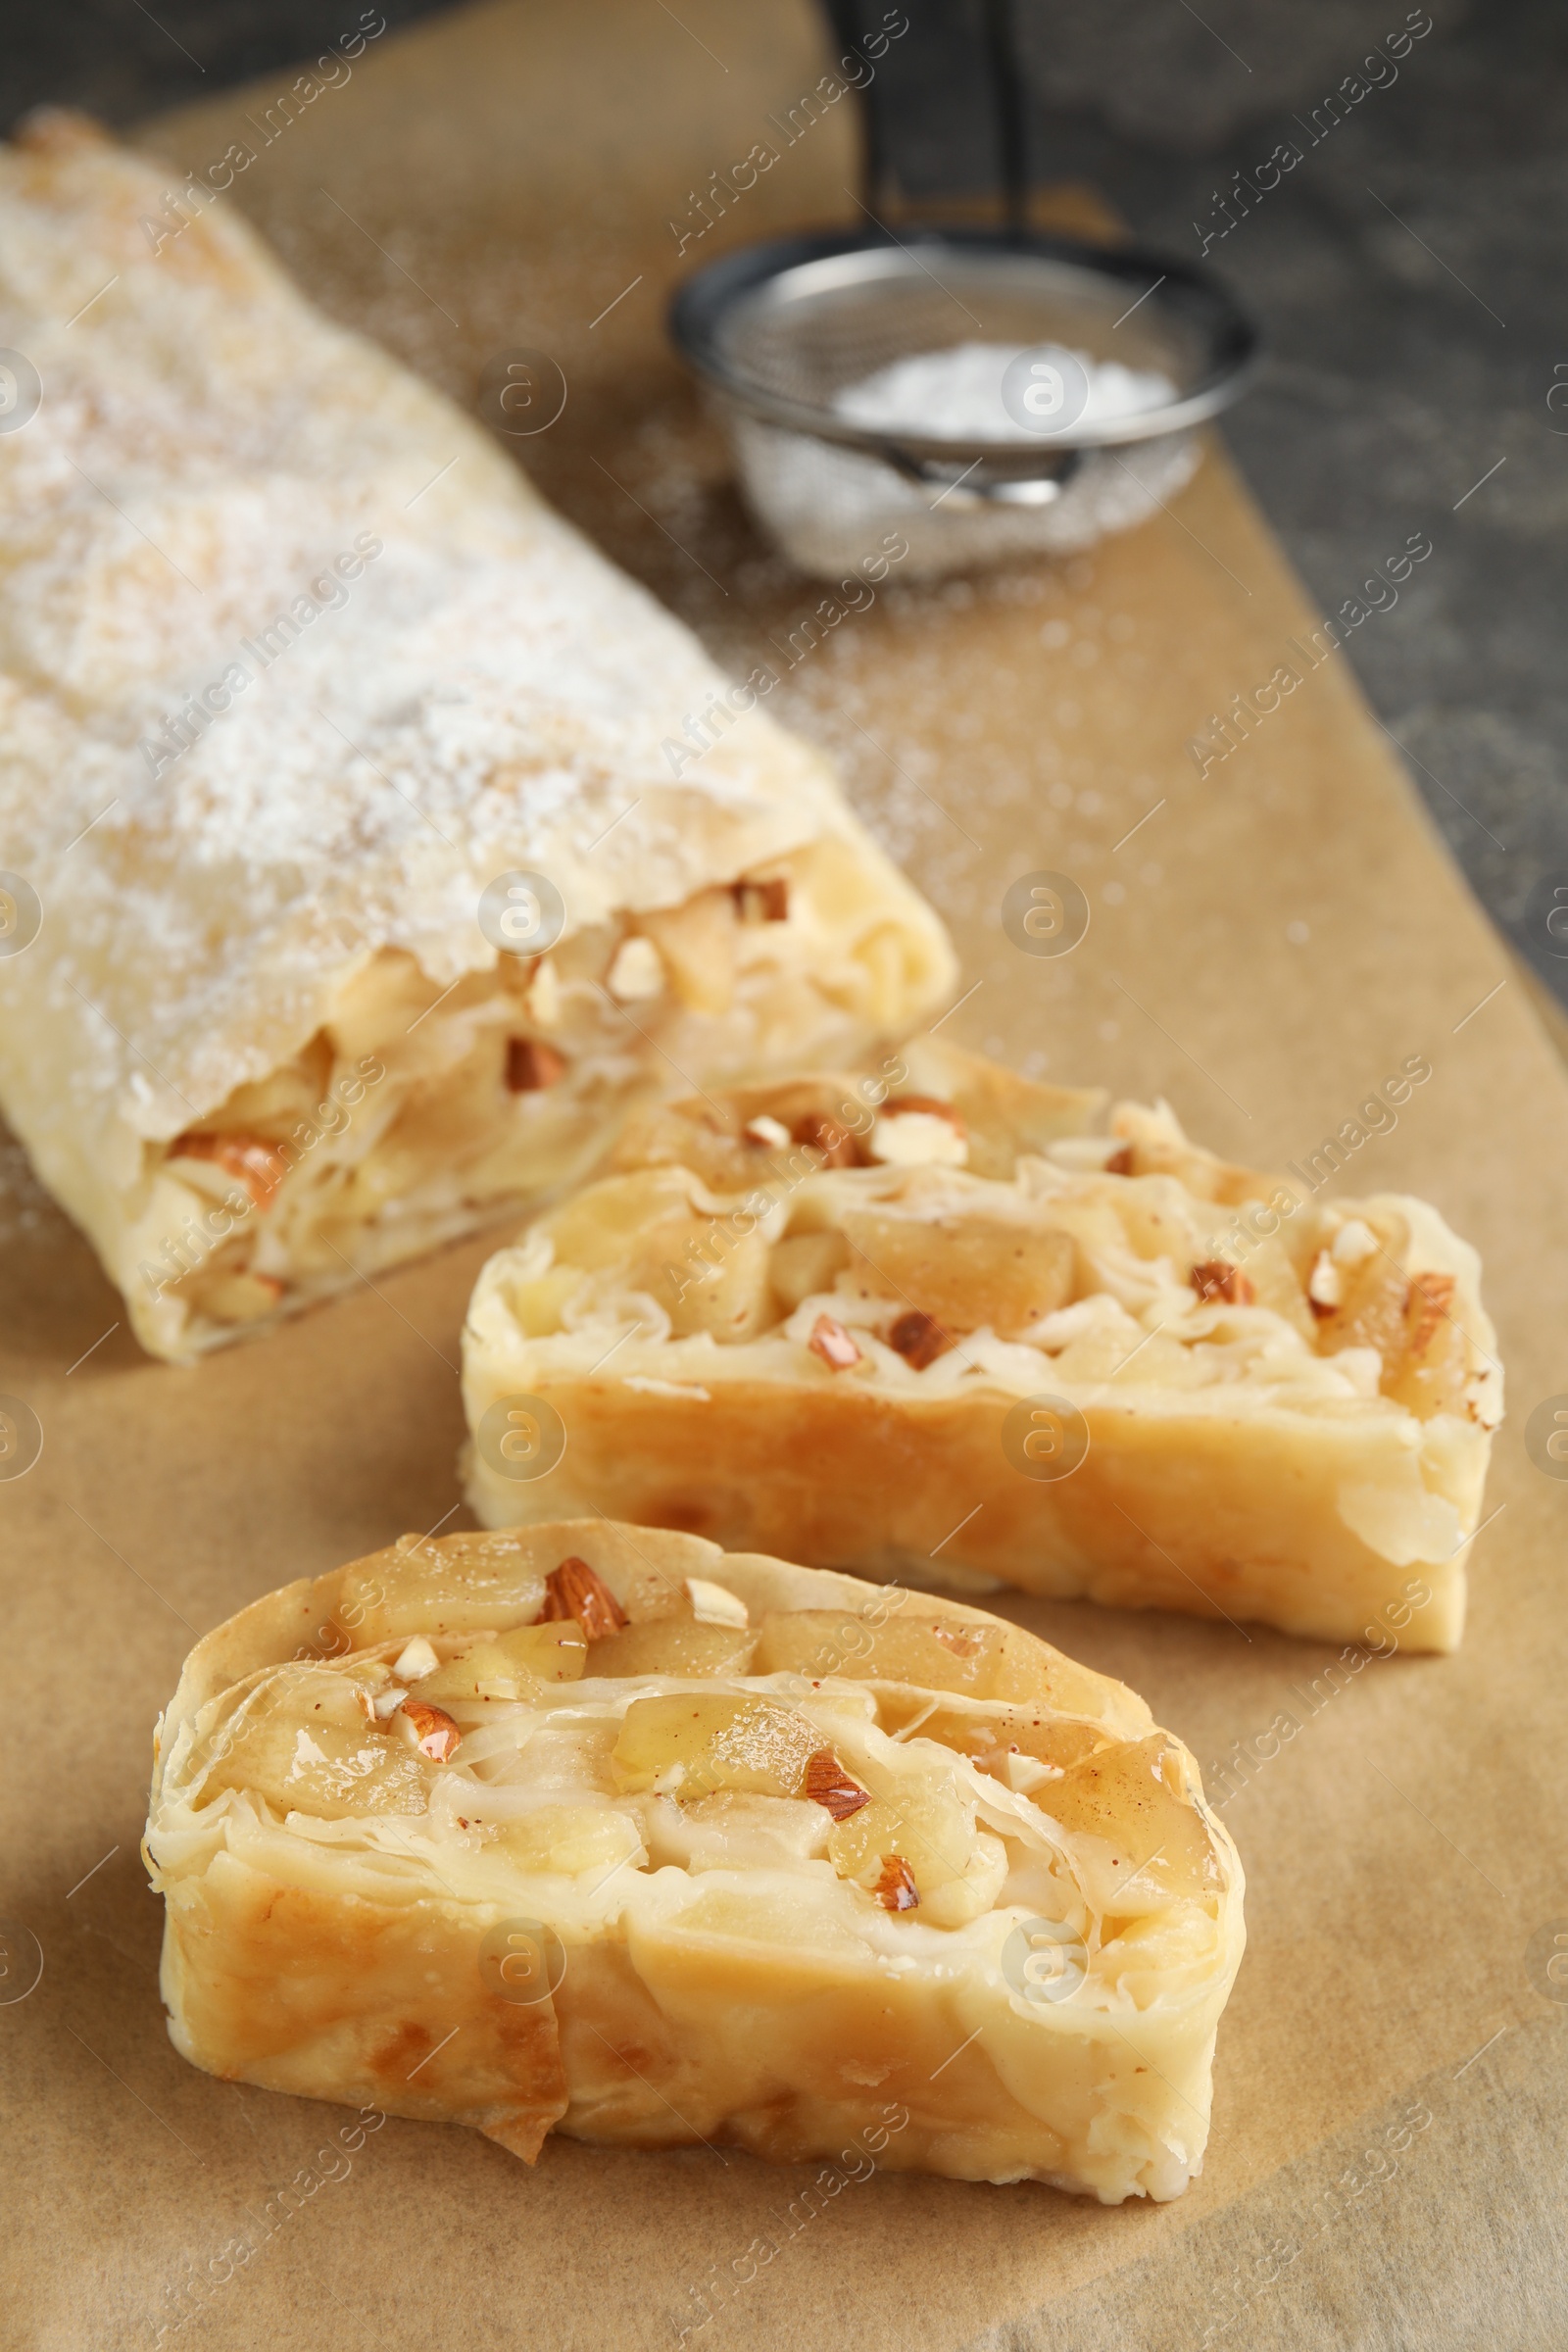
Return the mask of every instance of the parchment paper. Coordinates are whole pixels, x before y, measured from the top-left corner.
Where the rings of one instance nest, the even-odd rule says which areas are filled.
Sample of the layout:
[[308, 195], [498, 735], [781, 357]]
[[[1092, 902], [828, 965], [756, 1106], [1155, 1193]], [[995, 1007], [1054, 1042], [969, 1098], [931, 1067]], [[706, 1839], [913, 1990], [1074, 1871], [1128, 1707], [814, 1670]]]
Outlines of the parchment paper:
[[[1509, 2346], [1568, 2340], [1561, 2269], [1565, 1990], [1546, 1974], [1553, 1927], [1568, 1936], [1560, 1579], [1568, 1491], [1526, 1455], [1530, 1412], [1568, 1385], [1568, 1269], [1553, 1231], [1568, 1145], [1568, 1087], [1498, 944], [1447, 864], [1339, 655], [1201, 781], [1187, 742], [1316, 620], [1219, 450], [1166, 515], [1067, 564], [922, 592], [890, 582], [788, 673], [773, 706], [840, 755], [860, 806], [956, 927], [971, 991], [948, 1031], [1051, 1076], [1170, 1098], [1204, 1140], [1264, 1166], [1311, 1152], [1408, 1055], [1432, 1064], [1393, 1126], [1356, 1149], [1342, 1189], [1418, 1189], [1482, 1248], [1512, 1391], [1457, 1657], [1352, 1661], [1259, 1631], [1018, 1601], [1009, 1613], [1141, 1690], [1220, 1782], [1249, 1872], [1250, 1949], [1221, 2034], [1207, 2171], [1182, 2202], [1108, 2211], [1048, 2191], [872, 2177], [791, 2222], [804, 2178], [726, 2151], [640, 2157], [551, 2141], [532, 2173], [475, 2134], [392, 2121], [359, 2134], [345, 2111], [214, 2082], [167, 2043], [155, 1979], [161, 1917], [137, 1855], [154, 1718], [194, 1637], [261, 1591], [454, 1516], [459, 1321], [485, 1245], [452, 1250], [188, 1374], [141, 1358], [87, 1250], [9, 1154], [0, 1199], [0, 1389], [30, 1403], [45, 1432], [38, 1465], [0, 1488], [6, 1600], [3, 2057], [7, 2345], [298, 2348], [672, 2345], [1003, 2347]], [[566, 412], [523, 452], [543, 488], [742, 670], [780, 648], [820, 596], [760, 547], [728, 487], [726, 454], [662, 345], [661, 308], [674, 276], [727, 242], [855, 214], [848, 100], [784, 145], [788, 116], [826, 65], [805, 5], [548, 0], [476, 9], [379, 40], [261, 145], [271, 89], [226, 96], [148, 129], [175, 180], [245, 138], [258, 152], [233, 192], [318, 298], [468, 401], [494, 354], [543, 347], [566, 372]], [[1072, 872], [1094, 908], [1082, 947], [1055, 961], [1017, 954], [999, 921], [1006, 883], [1042, 867]], [[699, 242], [692, 197], [763, 139], [780, 158]]]

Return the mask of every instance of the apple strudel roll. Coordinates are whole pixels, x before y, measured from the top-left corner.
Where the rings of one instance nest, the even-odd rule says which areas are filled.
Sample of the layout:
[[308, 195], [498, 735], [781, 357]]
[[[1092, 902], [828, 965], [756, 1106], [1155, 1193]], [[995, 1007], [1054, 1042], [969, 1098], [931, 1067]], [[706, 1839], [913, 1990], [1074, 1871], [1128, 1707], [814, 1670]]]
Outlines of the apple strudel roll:
[[981, 1610], [757, 1556], [726, 1555], [702, 1539], [589, 1520], [494, 1535], [416, 1539], [261, 1599], [198, 1643], [160, 1726], [145, 1852], [167, 1909], [162, 1983], [175, 2047], [209, 2073], [283, 2091], [475, 2127], [531, 2162], [548, 2132], [649, 2148], [730, 2141], [777, 2162], [834, 2158], [852, 2141], [887, 2167], [988, 2181], [1041, 2180], [1109, 2202], [1179, 2195], [1204, 2154], [1215, 2033], [1243, 1949], [1243, 1873], [1230, 1837], [1204, 1804], [1195, 1761], [1133, 1692]]
[[589, 1508], [874, 1576], [958, 1587], [987, 1577], [1054, 1595], [1263, 1621], [1298, 1636], [1443, 1650], [1456, 1644], [1501, 1381], [1476, 1255], [1427, 1203], [1401, 1196], [1324, 1201], [1191, 1145], [1167, 1107], [1119, 1106], [1105, 1135], [1043, 1136], [1024, 1080], [944, 1073], [932, 1040], [907, 1054], [914, 1084], [821, 1078], [666, 1107], [624, 1139], [617, 1169], [538, 1221], [481, 1273], [466, 1326], [466, 1491], [488, 1526]]
[[941, 924], [852, 815], [825, 761], [724, 681], [690, 633], [547, 508], [484, 431], [382, 352], [318, 315], [222, 200], [173, 227], [162, 169], [69, 117], [44, 116], [0, 153], [0, 342], [9, 350], [0, 578], [0, 1104], [46, 1183], [93, 1241], [148, 1349], [191, 1356], [583, 1175], [632, 1105], [670, 1085], [709, 1087], [863, 1050], [936, 1007], [955, 969]]

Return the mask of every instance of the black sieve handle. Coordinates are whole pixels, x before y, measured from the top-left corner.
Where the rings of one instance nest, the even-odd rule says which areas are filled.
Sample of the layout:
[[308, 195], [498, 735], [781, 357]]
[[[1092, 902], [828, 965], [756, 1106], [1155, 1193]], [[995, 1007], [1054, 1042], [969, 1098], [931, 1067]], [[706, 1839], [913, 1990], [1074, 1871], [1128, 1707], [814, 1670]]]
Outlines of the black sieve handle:
[[[857, 87], [862, 135], [861, 197], [867, 211], [880, 221], [895, 191], [936, 195], [978, 192], [999, 198], [1008, 234], [1026, 234], [1030, 183], [1028, 85], [1019, 61], [1015, 0], [903, 0], [909, 28], [885, 49], [870, 80]], [[865, 38], [885, 29], [885, 0], [822, 0], [823, 11], [845, 57], [853, 50], [865, 59]]]

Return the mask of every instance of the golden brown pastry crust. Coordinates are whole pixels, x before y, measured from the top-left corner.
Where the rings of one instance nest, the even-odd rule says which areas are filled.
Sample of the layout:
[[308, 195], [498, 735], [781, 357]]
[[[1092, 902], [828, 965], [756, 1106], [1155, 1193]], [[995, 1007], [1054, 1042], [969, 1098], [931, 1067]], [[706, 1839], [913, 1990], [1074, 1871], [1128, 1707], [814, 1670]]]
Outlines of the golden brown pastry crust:
[[[1224, 1828], [1203, 1807], [1195, 1764], [1132, 1692], [960, 1601], [903, 1601], [881, 1589], [770, 1559], [726, 1557], [693, 1537], [593, 1521], [401, 1544], [259, 1601], [198, 1643], [161, 1724], [145, 1850], [168, 1908], [162, 1984], [176, 2047], [213, 2074], [401, 2115], [469, 2123], [531, 2161], [546, 2132], [650, 2147], [730, 2140], [779, 2162], [832, 2154], [859, 2135], [886, 2166], [998, 2180], [1036, 2178], [1102, 2197], [1176, 2195], [1202, 2160], [1215, 2028], [1242, 1951], [1242, 1871]], [[420, 1819], [309, 1819], [245, 1781], [244, 1707], [295, 1675], [302, 1754], [322, 1716], [309, 1698], [417, 1635], [448, 1650], [480, 1612], [491, 1629], [536, 1616], [548, 1571], [584, 1561], [636, 1625], [674, 1624], [742, 1602], [760, 1644], [806, 1656], [826, 1632], [836, 1674], [697, 1681], [589, 1679], [558, 1689], [550, 1707], [458, 1710], [492, 1759], [508, 1737], [491, 1727], [526, 1718], [534, 1740], [606, 1711], [620, 1727], [645, 1692], [748, 1693], [838, 1726], [841, 1755], [877, 1752], [904, 1771], [966, 1776], [989, 1825], [977, 1869], [1013, 1869], [1001, 1900], [981, 1892], [942, 1929], [847, 1885], [825, 1862], [653, 1865], [645, 1847], [611, 1874], [615, 1891], [519, 1865], [452, 1809], [497, 1801], [483, 1775], [426, 1774], [447, 1832], [432, 1844]], [[548, 1997], [501, 1998], [487, 1950], [520, 1917], [560, 1936], [563, 1958]], [[1013, 1947], [1048, 1899], [1084, 1964], [1066, 1998], [1031, 1992]], [[857, 1680], [849, 1648], [907, 1664], [915, 1642], [948, 1687]], [[855, 1774], [838, 1762], [828, 1780], [852, 1785], [822, 1833], [858, 1820]], [[645, 1820], [681, 1813], [676, 1795], [615, 1800]], [[364, 1733], [378, 1753], [408, 1754], [378, 1726]], [[917, 1837], [912, 1873], [927, 1882], [926, 1852]], [[934, 1716], [944, 1746], [918, 1735]]]

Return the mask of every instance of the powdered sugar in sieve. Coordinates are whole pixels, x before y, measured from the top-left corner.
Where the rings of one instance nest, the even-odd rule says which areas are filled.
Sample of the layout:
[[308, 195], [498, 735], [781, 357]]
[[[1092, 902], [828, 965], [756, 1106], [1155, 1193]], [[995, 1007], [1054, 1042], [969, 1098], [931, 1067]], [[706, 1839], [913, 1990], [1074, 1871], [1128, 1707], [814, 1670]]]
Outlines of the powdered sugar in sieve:
[[1132, 248], [1096, 249], [1059, 239], [967, 230], [912, 231], [904, 239], [881, 230], [794, 238], [739, 250], [699, 272], [677, 294], [670, 324], [678, 347], [718, 397], [736, 448], [741, 490], [760, 522], [803, 570], [831, 578], [890, 551], [906, 579], [1087, 544], [1144, 518], [1184, 484], [1199, 461], [1192, 429], [1236, 397], [1255, 357], [1255, 332], [1205, 271]]

